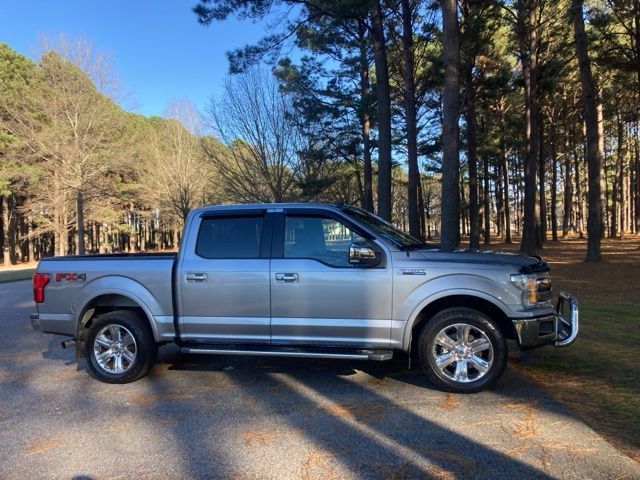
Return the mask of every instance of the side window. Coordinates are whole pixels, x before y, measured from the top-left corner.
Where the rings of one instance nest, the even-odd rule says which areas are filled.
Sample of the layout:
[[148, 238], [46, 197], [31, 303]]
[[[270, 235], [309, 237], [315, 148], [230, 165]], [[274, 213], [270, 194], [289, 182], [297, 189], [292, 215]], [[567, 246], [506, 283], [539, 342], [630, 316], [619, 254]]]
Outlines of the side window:
[[287, 216], [285, 220], [284, 258], [305, 258], [314, 259], [334, 267], [348, 267], [352, 266], [348, 261], [348, 252], [350, 244], [355, 241], [365, 242], [366, 240], [335, 219], [317, 216]]
[[196, 254], [207, 259], [244, 259], [259, 258], [260, 248], [260, 240], [262, 231], [263, 217], [241, 216], [239, 217], [221, 217], [205, 218], [201, 222], [196, 245]]

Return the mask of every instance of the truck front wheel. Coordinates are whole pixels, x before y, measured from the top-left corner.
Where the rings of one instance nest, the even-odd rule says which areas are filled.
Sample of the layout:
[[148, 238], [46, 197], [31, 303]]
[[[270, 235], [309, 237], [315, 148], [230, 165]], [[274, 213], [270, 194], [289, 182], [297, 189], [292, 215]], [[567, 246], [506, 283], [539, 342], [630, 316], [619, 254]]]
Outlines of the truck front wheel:
[[101, 315], [93, 321], [88, 330], [85, 343], [85, 350], [89, 372], [94, 378], [107, 383], [127, 383], [132, 382], [146, 375], [156, 361], [157, 347], [151, 330], [147, 322], [135, 312], [128, 310], [117, 310]]
[[458, 393], [473, 393], [487, 388], [501, 376], [506, 366], [507, 358], [507, 347], [506, 342], [498, 327], [490, 318], [478, 311], [466, 308], [451, 308], [439, 312], [425, 325], [420, 333], [418, 348], [419, 360], [422, 368], [431, 381], [442, 389]]

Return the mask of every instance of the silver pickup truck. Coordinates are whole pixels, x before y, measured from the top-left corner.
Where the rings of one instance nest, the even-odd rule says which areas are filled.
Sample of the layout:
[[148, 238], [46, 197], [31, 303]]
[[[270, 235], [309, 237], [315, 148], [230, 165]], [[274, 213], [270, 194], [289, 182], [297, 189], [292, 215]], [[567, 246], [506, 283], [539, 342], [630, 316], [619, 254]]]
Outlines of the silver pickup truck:
[[158, 346], [173, 341], [185, 352], [193, 353], [382, 360], [391, 359], [395, 352], [405, 352], [415, 357], [430, 380], [441, 388], [457, 392], [477, 392], [498, 380], [507, 363], [507, 339], [514, 339], [522, 350], [547, 345], [564, 346], [574, 341], [578, 332], [578, 307], [572, 295], [562, 292], [554, 309], [548, 265], [539, 258], [504, 253], [459, 251], [448, 254], [418, 241], [380, 218], [354, 206], [318, 204], [258, 204], [210, 206], [197, 209], [188, 214], [179, 254], [119, 254], [45, 258], [40, 261], [32, 283], [37, 312], [30, 317], [34, 329], [72, 337], [62, 342], [64, 347], [76, 345], [76, 355], [87, 357], [88, 371], [99, 380], [112, 383], [132, 382], [144, 376], [154, 364]]

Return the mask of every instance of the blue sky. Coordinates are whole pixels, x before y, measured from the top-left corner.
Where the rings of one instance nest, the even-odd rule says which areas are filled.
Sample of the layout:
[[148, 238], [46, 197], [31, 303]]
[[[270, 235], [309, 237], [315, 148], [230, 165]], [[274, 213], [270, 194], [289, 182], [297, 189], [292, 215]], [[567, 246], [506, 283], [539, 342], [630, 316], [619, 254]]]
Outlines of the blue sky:
[[228, 63], [225, 52], [255, 41], [265, 34], [263, 27], [248, 20], [239, 21], [234, 18], [205, 27], [199, 24], [191, 10], [197, 0], [115, 0], [99, 2], [88, 0], [0, 0], [0, 40], [22, 54], [33, 57], [38, 48], [38, 35], [57, 36], [62, 33], [69, 37], [82, 36], [91, 41], [96, 48], [110, 53], [128, 103], [135, 105], [133, 110], [146, 115], [161, 115], [167, 102], [172, 99], [188, 99], [202, 110], [212, 94], [218, 94], [228, 70]]

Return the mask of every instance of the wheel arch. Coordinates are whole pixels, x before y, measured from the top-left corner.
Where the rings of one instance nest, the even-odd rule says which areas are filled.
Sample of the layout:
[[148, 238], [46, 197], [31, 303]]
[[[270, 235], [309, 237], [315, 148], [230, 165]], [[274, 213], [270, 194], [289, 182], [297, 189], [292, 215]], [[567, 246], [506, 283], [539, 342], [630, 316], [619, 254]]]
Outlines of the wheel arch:
[[134, 309], [141, 313], [148, 323], [157, 342], [160, 338], [155, 319], [156, 315], [164, 315], [162, 308], [151, 292], [142, 284], [128, 277], [116, 275], [110, 275], [101, 277], [87, 284], [77, 294], [72, 304], [72, 312], [76, 318], [78, 329], [83, 328], [95, 315], [96, 310], [102, 312], [118, 309]]
[[473, 293], [466, 293], [454, 293], [442, 296], [427, 303], [420, 308], [414, 318], [412, 323], [405, 331], [405, 343], [408, 347], [409, 353], [415, 352], [419, 333], [424, 326], [438, 313], [444, 310], [457, 307], [464, 308], [469, 308], [480, 312], [486, 315], [490, 318], [495, 321], [503, 336], [507, 339], [517, 339], [514, 325], [505, 312], [497, 303]]
[[101, 314], [111, 311], [124, 309], [137, 312], [147, 323], [151, 330], [155, 341], [160, 342], [159, 334], [153, 314], [150, 308], [141, 298], [130, 291], [115, 288], [97, 289], [81, 303], [77, 309], [77, 313], [76, 356], [82, 356], [84, 351], [84, 341], [87, 329], [91, 324], [92, 320]]

